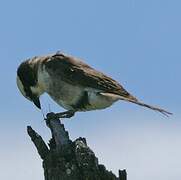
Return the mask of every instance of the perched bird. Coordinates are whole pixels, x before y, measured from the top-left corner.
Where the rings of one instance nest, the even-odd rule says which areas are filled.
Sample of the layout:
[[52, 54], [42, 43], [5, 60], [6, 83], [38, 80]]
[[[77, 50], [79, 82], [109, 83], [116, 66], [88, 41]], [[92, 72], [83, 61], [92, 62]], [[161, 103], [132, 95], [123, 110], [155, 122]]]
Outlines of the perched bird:
[[44, 92], [48, 93], [53, 100], [68, 111], [55, 114], [59, 117], [72, 117], [76, 112], [81, 111], [87, 111], [107, 108], [117, 101], [122, 100], [137, 104], [151, 109], [162, 113], [166, 115], [172, 114], [171, 113], [163, 109], [148, 105], [139, 101], [122, 87], [118, 82], [106, 75], [96, 70], [80, 60], [74, 57], [58, 52], [55, 54], [46, 56], [36, 57], [27, 60], [21, 63], [17, 71], [17, 85], [23, 96], [31, 101], [41, 110], [41, 106], [39, 98]]

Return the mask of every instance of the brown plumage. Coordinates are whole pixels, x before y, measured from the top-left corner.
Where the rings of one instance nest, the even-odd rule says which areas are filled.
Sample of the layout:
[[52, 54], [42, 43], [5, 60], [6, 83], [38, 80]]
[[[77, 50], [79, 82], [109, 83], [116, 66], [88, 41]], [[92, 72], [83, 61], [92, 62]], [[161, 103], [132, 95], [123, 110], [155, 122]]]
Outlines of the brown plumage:
[[[167, 111], [163, 109], [148, 105], [139, 101], [133, 96], [124, 89], [118, 82], [106, 75], [98, 71], [76, 58], [60, 53], [55, 54], [47, 56], [40, 57], [36, 57], [32, 59], [27, 61], [22, 65], [18, 69], [18, 86], [22, 92], [23, 91], [19, 84], [22, 85], [24, 90], [23, 94], [29, 95], [29, 94], [37, 100], [35, 96], [39, 97], [43, 92], [47, 92], [58, 104], [69, 110], [74, 111], [85, 111], [98, 109], [102, 109], [108, 107], [118, 100], [122, 100], [137, 104], [160, 112], [165, 115], [172, 114]], [[36, 79], [37, 81], [34, 85], [27, 83], [31, 82], [35, 82]], [[28, 71], [30, 73], [25, 73], [24, 71]], [[27, 79], [27, 75], [29, 76]]]
[[66, 56], [62, 54], [57, 54], [48, 59], [43, 62], [48, 73], [49, 72], [53, 77], [55, 73], [60, 79], [64, 81], [73, 85], [80, 85], [84, 87], [88, 87], [97, 89], [101, 90], [105, 92], [112, 93], [123, 96], [124, 97], [128, 97], [133, 99], [136, 100], [136, 98], [135, 98], [128, 93], [120, 84], [111, 78], [100, 72], [94, 69], [88, 65], [71, 56]]

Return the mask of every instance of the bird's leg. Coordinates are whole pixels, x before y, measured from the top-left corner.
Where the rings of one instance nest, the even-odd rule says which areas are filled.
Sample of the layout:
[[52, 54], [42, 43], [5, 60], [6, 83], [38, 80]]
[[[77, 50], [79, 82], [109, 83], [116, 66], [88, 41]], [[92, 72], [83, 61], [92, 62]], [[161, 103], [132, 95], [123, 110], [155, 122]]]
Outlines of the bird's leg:
[[76, 111], [70, 110], [68, 111], [57, 113], [54, 115], [58, 118], [70, 118], [74, 116], [75, 112]]
[[58, 113], [54, 113], [52, 112], [47, 114], [47, 119], [50, 120], [55, 119], [66, 118], [70, 118], [74, 116], [75, 112], [76, 111], [70, 110], [68, 111]]

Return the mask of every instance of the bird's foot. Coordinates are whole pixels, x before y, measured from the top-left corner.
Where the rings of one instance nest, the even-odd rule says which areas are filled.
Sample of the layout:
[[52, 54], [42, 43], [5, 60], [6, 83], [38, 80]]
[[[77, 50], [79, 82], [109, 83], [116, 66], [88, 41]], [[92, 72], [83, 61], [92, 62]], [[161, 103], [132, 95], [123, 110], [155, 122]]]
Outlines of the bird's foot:
[[71, 110], [67, 111], [58, 113], [55, 114], [57, 118], [70, 118], [74, 116], [75, 115], [75, 111]]
[[70, 118], [74, 116], [75, 112], [76, 111], [71, 110], [67, 111], [58, 113], [52, 113], [54, 112], [49, 113], [46, 115], [46, 119], [45, 120], [62, 119], [60, 118]]

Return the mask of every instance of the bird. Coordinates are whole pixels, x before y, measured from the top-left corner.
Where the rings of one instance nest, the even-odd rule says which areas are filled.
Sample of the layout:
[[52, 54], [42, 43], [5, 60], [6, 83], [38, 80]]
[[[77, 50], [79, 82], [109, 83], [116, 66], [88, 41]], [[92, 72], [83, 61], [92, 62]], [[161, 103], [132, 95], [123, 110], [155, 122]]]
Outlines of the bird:
[[40, 97], [43, 93], [47, 93], [55, 102], [66, 110], [66, 111], [58, 113], [54, 113], [52, 117], [63, 118], [70, 118], [75, 115], [76, 112], [82, 112], [94, 110], [104, 109], [109, 107], [117, 101], [121, 100], [143, 106], [159, 112], [167, 116], [172, 114], [164, 109], [146, 104], [142, 102], [135, 97], [131, 94], [118, 82], [112, 78], [97, 70], [87, 64], [82, 60], [73, 56], [62, 53], [59, 51], [55, 53], [43, 56], [36, 56], [32, 58], [26, 60], [21, 63], [17, 69], [17, 84], [18, 88], [24, 97], [29, 100], [35, 104], [37, 108], [41, 109]]

